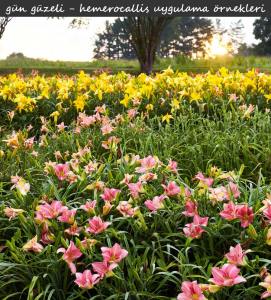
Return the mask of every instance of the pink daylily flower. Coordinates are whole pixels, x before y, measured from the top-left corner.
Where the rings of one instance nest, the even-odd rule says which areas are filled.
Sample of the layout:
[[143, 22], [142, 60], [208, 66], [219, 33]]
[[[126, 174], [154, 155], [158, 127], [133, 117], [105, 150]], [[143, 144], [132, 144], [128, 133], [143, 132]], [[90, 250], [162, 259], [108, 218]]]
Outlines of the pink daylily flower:
[[198, 215], [197, 206], [197, 202], [189, 199], [185, 202], [185, 211], [181, 213], [188, 217], [192, 217], [196, 215]]
[[197, 281], [189, 282], [191, 281], [184, 281], [181, 287], [182, 293], [181, 293], [177, 296], [177, 300], [207, 300], [203, 294], [203, 293]]
[[136, 199], [137, 198], [139, 197], [139, 193], [143, 193], [144, 192], [143, 185], [141, 181], [136, 182], [138, 183], [130, 183], [129, 182], [128, 187], [130, 191], [131, 196]]
[[190, 189], [186, 187], [185, 186], [184, 192], [184, 196], [186, 199], [190, 199], [190, 198], [192, 194]]
[[232, 201], [228, 203], [223, 205], [223, 211], [220, 212], [220, 216], [225, 219], [229, 221], [236, 219], [236, 211], [237, 209], [234, 203]]
[[79, 232], [80, 233], [82, 229], [80, 226], [79, 228], [76, 222], [74, 222], [67, 230], [66, 228], [64, 232], [71, 236], [79, 236]]
[[133, 119], [138, 113], [139, 112], [135, 109], [129, 109], [127, 112], [128, 117], [129, 119]]
[[100, 278], [101, 277], [97, 274], [92, 274], [90, 270], [86, 270], [82, 273], [78, 273], [77, 271], [76, 275], [75, 273], [76, 279], [74, 282], [81, 288], [85, 289], [89, 289], [93, 288], [93, 286], [99, 282]]
[[237, 184], [233, 183], [234, 182], [229, 182], [228, 186], [227, 189], [228, 187], [228, 192], [227, 199], [230, 200], [230, 197], [231, 195], [236, 199], [240, 197], [240, 192]]
[[87, 115], [83, 113], [79, 113], [79, 115], [77, 119], [77, 123], [82, 127], [88, 127], [96, 122], [96, 117], [94, 116], [87, 116]]
[[157, 174], [149, 172], [150, 173], [146, 173], [142, 175], [139, 177], [139, 181], [146, 183], [147, 182], [152, 181], [157, 179]]
[[140, 159], [140, 161], [141, 167], [136, 168], [135, 171], [137, 173], [144, 173], [154, 168], [157, 164], [157, 160], [156, 158], [152, 156], [147, 156], [149, 157], [146, 157], [142, 159]]
[[164, 206], [163, 202], [166, 197], [165, 195], [159, 195], [161, 196], [156, 196], [151, 200], [146, 200], [144, 203], [145, 205], [150, 211], [155, 212], [158, 210], [163, 208]]
[[23, 250], [26, 251], [38, 253], [42, 252], [43, 248], [43, 246], [37, 242], [37, 236], [36, 236], [29, 241], [23, 246]]
[[245, 257], [246, 251], [243, 251], [241, 246], [242, 245], [238, 244], [234, 247], [230, 246], [230, 251], [226, 254], [225, 255], [225, 256], [230, 264], [238, 265], [243, 266], [245, 263]]
[[47, 222], [43, 223], [41, 235], [41, 239], [40, 241], [44, 244], [50, 244], [54, 242], [55, 238], [54, 236], [50, 231], [47, 223], [45, 223]]
[[161, 184], [164, 189], [166, 195], [169, 196], [173, 196], [177, 195], [181, 192], [180, 187], [174, 182], [176, 181], [172, 181], [168, 183], [168, 185]]
[[96, 235], [106, 230], [106, 228], [112, 223], [108, 222], [105, 222], [99, 217], [96, 216], [89, 220], [89, 227], [86, 228], [86, 232], [88, 232], [92, 233]]
[[95, 112], [100, 114], [104, 114], [106, 111], [106, 105], [104, 104], [101, 106], [96, 106], [95, 108]]
[[69, 210], [68, 208], [65, 209], [63, 209], [61, 214], [62, 215], [58, 217], [58, 219], [59, 221], [64, 223], [73, 224], [74, 222], [74, 217], [76, 213], [76, 209]]
[[110, 149], [116, 147], [117, 145], [120, 141], [120, 139], [118, 137], [114, 136], [110, 136], [107, 141], [103, 141], [102, 143], [102, 147], [105, 149]]
[[239, 275], [240, 269], [239, 269], [234, 265], [230, 264], [226, 264], [221, 267], [223, 268], [213, 267], [212, 270], [212, 274], [213, 276], [209, 281], [219, 286], [232, 286], [243, 282], [247, 282], [245, 278]]
[[167, 167], [171, 172], [175, 173], [179, 172], [177, 171], [178, 163], [175, 161], [171, 160], [170, 159]]
[[253, 209], [246, 204], [242, 205], [237, 205], [236, 216], [241, 222], [241, 226], [244, 228], [249, 226], [253, 221], [254, 217]]
[[93, 270], [97, 273], [98, 273], [101, 279], [105, 277], [105, 276], [110, 274], [111, 272], [112, 274], [112, 270], [116, 268], [119, 265], [116, 263], [111, 263], [111, 264], [105, 261], [101, 262], [96, 262], [92, 263]]
[[24, 145], [26, 149], [32, 149], [34, 144], [34, 141], [35, 137], [30, 137], [32, 138], [29, 138], [24, 141]]
[[57, 125], [58, 131], [59, 132], [65, 131], [63, 130], [68, 126], [65, 126], [64, 122], [61, 122], [61, 123]]
[[15, 218], [20, 214], [24, 212], [24, 210], [22, 209], [17, 209], [9, 207], [6, 207], [4, 210], [5, 217], [6, 215], [9, 219], [9, 221]]
[[115, 243], [113, 247], [109, 248], [110, 247], [102, 247], [101, 249], [103, 258], [105, 262], [112, 263], [118, 263], [128, 255], [128, 251], [124, 249], [122, 249], [120, 245], [117, 243]]
[[267, 218], [270, 223], [271, 221], [271, 205], [270, 201], [265, 201], [265, 204], [263, 208], [261, 209], [263, 209], [263, 213], [266, 218]]
[[128, 185], [133, 177], [134, 177], [134, 175], [126, 174], [125, 173], [124, 178], [121, 182], [120, 180], [120, 184], [124, 184]]
[[58, 164], [54, 166], [55, 175], [57, 176], [60, 181], [61, 181], [65, 180], [68, 176], [69, 172], [69, 165], [67, 164]]
[[199, 180], [200, 182], [208, 187], [211, 187], [214, 181], [214, 179], [212, 178], [208, 178], [204, 176], [202, 172], [200, 172], [196, 174], [195, 179]]
[[227, 200], [229, 200], [228, 192], [226, 188], [227, 187], [221, 186], [214, 188], [209, 188], [209, 193], [210, 191], [209, 197], [212, 202], [212, 203], [221, 202]]
[[259, 283], [259, 285], [267, 289], [266, 290], [266, 291], [262, 293], [261, 298], [262, 299], [268, 298], [271, 297], [271, 276], [269, 273], [264, 279], [264, 281]]
[[195, 215], [193, 219], [193, 222], [185, 225], [185, 228], [183, 228], [184, 233], [187, 237], [194, 238], [200, 238], [203, 232], [205, 232], [205, 230], [201, 227], [203, 226], [207, 226], [208, 222], [208, 217], [201, 217], [197, 215]]
[[63, 202], [54, 200], [50, 204], [46, 202], [43, 202], [45, 203], [38, 206], [37, 205], [36, 212], [36, 220], [42, 222], [47, 220], [45, 219], [53, 219], [58, 217], [63, 211], [64, 210], [68, 208], [62, 205], [64, 204], [61, 203]]
[[74, 261], [82, 256], [82, 254], [79, 248], [76, 247], [73, 241], [70, 241], [70, 243], [67, 249], [63, 248], [59, 248], [57, 251], [57, 253], [64, 253], [62, 259], [65, 260], [68, 265], [70, 269], [73, 274], [76, 273], [76, 267], [74, 263], [73, 263]]
[[133, 208], [131, 204], [126, 201], [120, 201], [119, 204], [116, 209], [124, 216], [127, 217], [133, 217], [135, 214], [138, 208], [137, 207]]
[[101, 196], [101, 198], [105, 201], [111, 202], [115, 200], [117, 196], [120, 192], [120, 190], [119, 189], [111, 188], [106, 188], [105, 187], [104, 192]]
[[98, 164], [93, 162], [89, 162], [84, 168], [86, 174], [91, 174], [95, 171], [97, 170]]
[[12, 185], [11, 190], [15, 188], [20, 192], [22, 196], [26, 196], [27, 194], [30, 190], [30, 184], [23, 178], [17, 175], [15, 176], [11, 176], [11, 183], [13, 183], [13, 187]]
[[101, 128], [102, 134], [105, 135], [110, 133], [115, 129], [111, 126], [112, 125], [108, 123], [108, 124], [103, 125]]
[[80, 208], [89, 213], [92, 214], [95, 212], [95, 209], [97, 201], [95, 200], [93, 201], [88, 201], [83, 205], [80, 206]]

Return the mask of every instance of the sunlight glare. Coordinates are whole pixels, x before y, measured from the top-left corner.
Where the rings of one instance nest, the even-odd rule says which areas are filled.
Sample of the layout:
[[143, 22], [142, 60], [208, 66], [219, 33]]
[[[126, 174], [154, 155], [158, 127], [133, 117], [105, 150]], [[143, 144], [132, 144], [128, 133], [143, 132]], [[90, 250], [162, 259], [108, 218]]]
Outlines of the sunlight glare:
[[211, 42], [207, 44], [207, 50], [208, 56], [213, 57], [226, 55], [229, 53], [227, 47], [227, 43], [224, 43], [220, 35], [214, 35], [212, 40]]

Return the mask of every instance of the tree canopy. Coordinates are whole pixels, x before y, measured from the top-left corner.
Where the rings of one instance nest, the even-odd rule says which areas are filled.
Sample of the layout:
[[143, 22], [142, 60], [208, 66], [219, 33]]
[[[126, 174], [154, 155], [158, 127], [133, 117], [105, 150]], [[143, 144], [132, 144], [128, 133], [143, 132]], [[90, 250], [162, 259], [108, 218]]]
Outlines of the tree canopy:
[[[167, 20], [166, 24], [161, 31], [160, 41], [155, 48], [156, 53], [161, 57], [168, 57], [181, 54], [191, 57], [193, 54], [201, 56], [205, 56], [205, 45], [212, 37], [214, 27], [209, 19], [197, 17], [176, 17], [170, 20]], [[126, 24], [130, 22], [129, 18], [118, 18], [112, 23], [107, 22], [105, 30], [97, 35], [94, 52], [97, 59], [118, 59], [120, 58], [129, 59], [137, 57], [135, 49], [133, 45], [133, 38], [130, 31], [133, 27], [133, 23], [129, 28]], [[142, 39], [138, 38], [134, 41], [142, 43]], [[138, 22], [142, 22], [142, 20], [138, 20]], [[141, 33], [143, 30], [141, 27]]]
[[261, 55], [271, 55], [271, 17], [262, 17], [254, 21], [254, 34], [255, 38], [260, 40], [259, 44], [255, 46], [256, 50], [257, 53]]

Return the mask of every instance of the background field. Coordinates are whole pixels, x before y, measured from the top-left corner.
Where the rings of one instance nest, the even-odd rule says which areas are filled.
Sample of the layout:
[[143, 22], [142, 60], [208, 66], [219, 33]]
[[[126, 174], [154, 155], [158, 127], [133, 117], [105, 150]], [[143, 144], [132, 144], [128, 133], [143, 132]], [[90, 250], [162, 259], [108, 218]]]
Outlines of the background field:
[[[139, 64], [137, 60], [95, 60], [91, 62], [61, 61], [52, 61], [39, 59], [25, 58], [14, 58], [10, 59], [0, 60], [0, 74], [4, 75], [10, 73], [20, 70], [27, 75], [33, 71], [31, 70], [37, 70], [41, 73], [51, 75], [57, 73], [72, 75], [78, 73], [78, 71], [83, 70], [89, 73], [93, 73], [98, 69], [107, 68], [114, 73], [121, 71], [123, 71], [134, 74], [139, 73]], [[251, 68], [257, 68], [264, 72], [269, 72], [271, 68], [271, 57], [267, 56], [266, 57], [248, 56], [247, 57], [241, 56], [229, 57], [231, 56], [218, 57], [214, 59], [204, 59], [193, 60], [181, 55], [173, 58], [157, 58], [154, 67], [154, 72], [160, 71], [167, 68], [170, 64], [173, 70], [178, 70], [195, 73], [202, 73], [210, 71], [216, 71], [221, 67], [226, 66], [231, 70], [236, 70], [245, 71]]]

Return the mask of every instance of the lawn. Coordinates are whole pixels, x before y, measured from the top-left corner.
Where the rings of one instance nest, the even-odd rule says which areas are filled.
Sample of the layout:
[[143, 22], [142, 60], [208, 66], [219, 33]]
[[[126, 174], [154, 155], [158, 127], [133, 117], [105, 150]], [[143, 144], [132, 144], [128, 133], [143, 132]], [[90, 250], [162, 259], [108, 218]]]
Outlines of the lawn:
[[168, 300], [207, 299], [211, 300], [242, 299], [250, 300], [270, 297], [271, 231], [271, 137], [270, 106], [271, 92], [271, 75], [254, 70], [245, 72], [233, 71], [222, 68], [218, 71], [195, 75], [168, 69], [150, 76], [142, 74], [137, 76], [122, 72], [111, 75], [106, 73], [91, 75], [81, 72], [71, 77], [63, 75], [50, 76], [13, 74], [0, 76], [0, 299], [82, 300], [91, 299], [142, 300], [155, 299]]
[[[61, 61], [51, 61], [39, 59], [23, 58], [15, 58], [0, 60], [0, 74], [5, 75], [20, 70], [27, 74], [31, 74], [32, 70], [37, 70], [43, 74], [52, 75], [57, 73], [71, 75], [78, 73], [78, 71], [83, 70], [89, 73], [94, 73], [101, 69], [107, 69], [115, 73], [122, 71], [134, 74], [139, 74], [139, 64], [137, 60], [126, 60], [122, 59], [118, 60], [95, 60], [87, 62]], [[257, 68], [265, 72], [269, 72], [271, 67], [271, 61], [270, 57], [262, 57], [250, 56], [246, 57], [240, 56], [229, 57], [229, 56], [213, 58], [214, 59], [204, 59], [192, 60], [182, 55], [171, 58], [161, 58], [157, 57], [154, 66], [154, 72], [158, 72], [164, 70], [170, 65], [174, 70], [178, 70], [195, 73], [204, 73], [210, 70], [215, 71], [224, 66], [226, 66], [231, 70], [239, 70], [243, 72], [253, 68]]]

